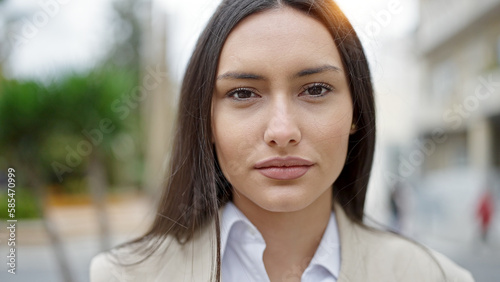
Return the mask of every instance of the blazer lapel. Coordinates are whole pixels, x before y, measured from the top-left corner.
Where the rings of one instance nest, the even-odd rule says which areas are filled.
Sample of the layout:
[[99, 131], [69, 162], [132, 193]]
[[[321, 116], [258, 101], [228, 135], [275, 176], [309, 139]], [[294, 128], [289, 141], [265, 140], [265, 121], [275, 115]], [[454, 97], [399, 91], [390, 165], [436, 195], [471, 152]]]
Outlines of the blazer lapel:
[[363, 249], [361, 246], [363, 243], [362, 233], [357, 232], [359, 227], [352, 221], [348, 218], [343, 209], [335, 200], [334, 203], [334, 212], [338, 226], [340, 245], [341, 256], [340, 273], [337, 282], [360, 281], [368, 281], [366, 274], [363, 267], [361, 258], [365, 257], [366, 254], [363, 254]]

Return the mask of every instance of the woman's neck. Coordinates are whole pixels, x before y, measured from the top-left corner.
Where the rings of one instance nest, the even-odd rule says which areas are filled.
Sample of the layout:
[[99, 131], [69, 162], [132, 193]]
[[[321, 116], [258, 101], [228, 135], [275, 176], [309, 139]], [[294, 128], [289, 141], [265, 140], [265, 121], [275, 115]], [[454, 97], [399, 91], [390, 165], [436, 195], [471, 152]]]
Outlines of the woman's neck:
[[287, 277], [300, 277], [309, 264], [321, 240], [328, 223], [331, 214], [332, 200], [332, 189], [330, 188], [311, 204], [301, 210], [290, 212], [274, 212], [263, 209], [247, 198], [239, 196], [234, 197], [233, 202], [251, 222], [255, 225], [262, 235], [266, 243], [266, 247], [263, 258], [267, 273], [272, 281], [281, 281]]

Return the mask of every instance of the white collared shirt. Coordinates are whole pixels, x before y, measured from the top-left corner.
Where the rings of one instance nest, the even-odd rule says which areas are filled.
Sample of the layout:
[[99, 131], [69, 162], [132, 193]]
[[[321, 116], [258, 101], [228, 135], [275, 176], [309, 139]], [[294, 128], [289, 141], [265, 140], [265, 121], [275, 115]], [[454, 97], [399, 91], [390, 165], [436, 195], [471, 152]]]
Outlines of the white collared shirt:
[[[227, 282], [231, 282], [235, 281], [242, 282], [254, 282], [270, 281], [264, 266], [263, 258], [263, 254], [266, 247], [266, 243], [258, 230], [236, 206], [232, 202], [228, 202], [222, 214], [221, 231], [222, 281]], [[340, 251], [339, 238], [336, 221], [333, 211], [332, 211], [325, 231], [318, 247], [312, 259], [308, 265], [291, 267], [290, 271], [284, 274], [283, 281], [297, 281], [300, 271], [299, 267], [306, 268], [300, 277], [302, 282], [336, 282], [340, 269]]]

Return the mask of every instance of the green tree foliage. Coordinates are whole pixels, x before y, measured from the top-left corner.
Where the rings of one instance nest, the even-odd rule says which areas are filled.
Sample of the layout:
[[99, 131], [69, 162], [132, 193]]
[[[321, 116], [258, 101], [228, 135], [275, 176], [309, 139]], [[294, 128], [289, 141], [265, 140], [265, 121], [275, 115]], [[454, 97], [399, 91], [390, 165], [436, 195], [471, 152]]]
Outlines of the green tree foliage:
[[[98, 69], [86, 74], [71, 74], [48, 85], [44, 85], [33, 82], [3, 81], [0, 86], [0, 151], [4, 152], [8, 163], [19, 166], [29, 172], [25, 177], [36, 177], [43, 183], [56, 183], [67, 177], [81, 177], [85, 172], [89, 156], [93, 154], [99, 154], [103, 160], [112, 159], [110, 147], [114, 137], [125, 132], [137, 135], [137, 112], [133, 103], [130, 107], [130, 114], [126, 115], [113, 107], [114, 104], [127, 105], [121, 101], [128, 96], [136, 83], [135, 75], [123, 70], [111, 69]], [[59, 165], [59, 169], [68, 168], [62, 176], [56, 172]], [[102, 130], [103, 122], [106, 126], [106, 130]], [[32, 182], [26, 184], [33, 186]]]

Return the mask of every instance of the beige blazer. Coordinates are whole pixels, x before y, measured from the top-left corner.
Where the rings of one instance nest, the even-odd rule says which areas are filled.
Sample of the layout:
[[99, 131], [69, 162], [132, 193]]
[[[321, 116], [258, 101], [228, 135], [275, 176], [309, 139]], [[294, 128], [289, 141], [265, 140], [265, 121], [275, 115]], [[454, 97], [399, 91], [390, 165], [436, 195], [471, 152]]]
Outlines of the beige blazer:
[[[390, 282], [431, 282], [436, 281], [463, 282], [474, 281], [470, 273], [457, 265], [444, 256], [434, 251], [429, 251], [410, 241], [388, 232], [371, 230], [354, 223], [349, 219], [339, 205], [335, 203], [334, 210], [338, 226], [341, 249], [341, 264], [338, 282], [367, 282], [371, 281]], [[192, 240], [184, 245], [179, 244], [175, 239], [169, 238], [152, 257], [141, 264], [130, 267], [117, 266], [112, 262], [108, 253], [102, 253], [93, 258], [90, 265], [90, 282], [133, 281], [147, 282], [158, 281], [210, 281], [211, 273], [215, 268], [215, 228], [207, 228], [199, 232]], [[122, 251], [118, 256], [126, 262], [134, 259]]]

